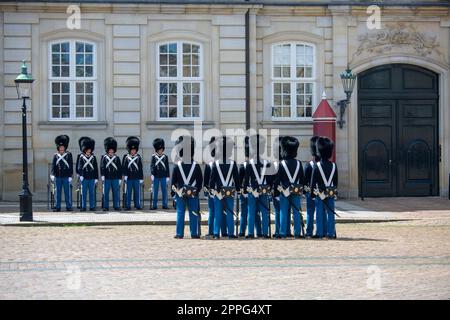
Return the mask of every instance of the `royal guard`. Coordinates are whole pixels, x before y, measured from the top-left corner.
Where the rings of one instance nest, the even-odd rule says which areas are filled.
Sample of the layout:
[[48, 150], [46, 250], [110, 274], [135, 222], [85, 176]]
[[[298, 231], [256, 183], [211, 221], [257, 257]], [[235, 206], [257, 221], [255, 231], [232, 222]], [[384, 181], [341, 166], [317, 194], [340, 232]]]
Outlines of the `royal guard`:
[[225, 215], [226, 219], [227, 232], [228, 238], [238, 238], [234, 233], [234, 201], [236, 192], [240, 191], [238, 172], [238, 168], [235, 162], [232, 160], [234, 144], [233, 140], [224, 136], [219, 138], [217, 142], [217, 146], [216, 150], [217, 158], [213, 165], [209, 185], [214, 194], [214, 208], [215, 212], [214, 223], [214, 239], [219, 239], [223, 216]]
[[189, 219], [191, 238], [200, 238], [200, 228], [199, 193], [202, 189], [203, 177], [200, 165], [193, 160], [195, 145], [194, 137], [188, 136], [180, 136], [175, 143], [176, 151], [177, 155], [176, 164], [173, 169], [171, 185], [172, 195], [175, 199], [177, 215], [176, 226], [176, 232], [175, 239], [182, 239], [184, 236], [185, 214], [186, 208], [189, 212]]
[[325, 236], [329, 239], [333, 239], [336, 237], [335, 222], [335, 199], [337, 194], [338, 178], [338, 172], [336, 164], [329, 159], [332, 157], [334, 144], [328, 137], [318, 137], [316, 144], [317, 152], [321, 160], [314, 164], [311, 181], [311, 196], [315, 198], [316, 210], [316, 235], [313, 237], [321, 238]]
[[131, 199], [133, 194], [134, 206], [136, 210], [142, 210], [141, 197], [141, 188], [144, 181], [143, 170], [143, 164], [142, 157], [138, 154], [140, 142], [139, 138], [133, 136], [129, 136], [126, 141], [126, 146], [129, 154], [124, 155], [122, 162], [122, 173], [124, 177], [124, 182], [126, 186], [126, 201], [125, 206], [126, 210], [131, 210]]
[[[279, 238], [280, 222], [280, 192], [276, 189], [278, 188], [274, 188], [272, 192], [273, 198], [273, 203], [275, 214], [275, 229], [274, 238]], [[280, 142], [283, 137], [279, 136], [274, 142], [272, 150], [273, 158], [278, 159], [273, 162], [274, 168], [277, 173], [279, 169], [279, 162], [282, 161], [281, 154], [281, 147]], [[289, 228], [290, 230], [290, 224], [288, 224]]]
[[255, 218], [258, 213], [261, 213], [262, 226], [261, 235], [257, 233], [258, 237], [270, 238], [269, 232], [270, 214], [270, 198], [274, 180], [274, 166], [267, 160], [261, 157], [262, 152], [266, 147], [266, 139], [258, 134], [256, 135], [250, 136], [250, 152], [252, 156], [246, 168], [246, 172], [243, 187], [243, 191], [248, 193], [248, 234], [246, 238], [250, 239], [254, 238], [255, 224]]
[[112, 190], [113, 202], [113, 207], [115, 211], [120, 211], [120, 183], [122, 176], [122, 167], [120, 158], [116, 155], [117, 147], [117, 142], [113, 137], [109, 137], [104, 140], [105, 153], [102, 157], [100, 167], [101, 178], [103, 186], [102, 203], [103, 211], [109, 211], [109, 196], [110, 190]]
[[56, 203], [55, 207], [53, 211], [58, 212], [61, 210], [61, 203], [62, 189], [64, 189], [64, 194], [66, 206], [66, 211], [73, 211], [72, 206], [72, 192], [71, 187], [73, 171], [73, 161], [72, 154], [67, 151], [70, 138], [66, 135], [60, 135], [55, 138], [55, 142], [57, 151], [54, 155], [52, 162], [50, 178], [52, 182], [56, 184]]
[[151, 158], [151, 175], [153, 194], [153, 198], [152, 209], [157, 210], [158, 194], [159, 187], [161, 187], [162, 199], [162, 209], [168, 209], [168, 205], [167, 184], [170, 179], [170, 175], [168, 158], [166, 154], [164, 154], [165, 146], [165, 142], [162, 138], [157, 138], [153, 140], [153, 145], [155, 152]]
[[301, 211], [301, 195], [303, 194], [304, 176], [303, 168], [300, 160], [296, 160], [299, 143], [297, 138], [290, 136], [282, 137], [280, 144], [281, 148], [281, 156], [282, 160], [280, 162], [276, 181], [277, 189], [280, 193], [280, 229], [279, 238], [286, 238], [289, 226], [288, 225], [290, 210], [292, 209], [293, 213], [294, 227], [294, 237], [299, 238], [305, 236], [303, 228], [303, 219]]
[[203, 178], [203, 189], [205, 197], [207, 198], [209, 214], [208, 221], [208, 232], [207, 237], [214, 237], [214, 218], [215, 214], [214, 207], [214, 195], [213, 190], [210, 189], [209, 184], [213, 165], [216, 159], [216, 137], [211, 137], [208, 145], [209, 157], [206, 161]]
[[96, 185], [98, 181], [98, 166], [96, 158], [93, 152], [95, 148], [95, 141], [88, 137], [81, 140], [81, 148], [83, 153], [80, 156], [78, 162], [77, 170], [81, 184], [81, 211], [86, 211], [87, 192], [89, 191], [89, 199], [90, 211], [96, 211]]
[[313, 236], [314, 223], [315, 203], [314, 199], [311, 198], [311, 181], [312, 171], [314, 166], [316, 162], [321, 161], [317, 153], [316, 144], [318, 136], [313, 136], [310, 140], [310, 146], [311, 160], [306, 163], [304, 171], [304, 192], [306, 199], [306, 207], [307, 211], [306, 222], [306, 237], [309, 238]]

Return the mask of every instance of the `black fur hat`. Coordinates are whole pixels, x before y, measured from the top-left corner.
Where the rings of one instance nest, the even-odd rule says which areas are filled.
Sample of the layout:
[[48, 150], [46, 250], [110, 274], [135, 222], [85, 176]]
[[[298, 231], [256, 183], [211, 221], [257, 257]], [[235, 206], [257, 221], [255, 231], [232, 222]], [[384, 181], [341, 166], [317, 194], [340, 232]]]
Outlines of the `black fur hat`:
[[299, 140], [296, 138], [292, 136], [286, 136], [282, 138], [280, 142], [281, 150], [281, 157], [284, 159], [292, 159], [296, 158], [299, 145]]
[[318, 155], [316, 145], [317, 139], [320, 137], [318, 136], [313, 136], [312, 138], [311, 136], [310, 143], [310, 151], [312, 156], [317, 157], [318, 157]]
[[249, 136], [245, 136], [244, 141], [244, 147], [245, 157], [248, 158], [249, 156]]
[[333, 151], [334, 143], [327, 137], [319, 137], [317, 140], [316, 145], [318, 154], [321, 158], [322, 159], [327, 159], [327, 160], [331, 158]]
[[109, 149], [113, 149], [114, 150], [114, 154], [117, 150], [117, 142], [113, 137], [109, 137], [104, 140], [104, 147], [106, 152], [108, 152]]
[[90, 139], [90, 138], [86, 136], [82, 136], [84, 137], [81, 137], [78, 141], [80, 151], [83, 152], [82, 145], [84, 140], [86, 140]]
[[85, 152], [85, 150], [90, 149], [92, 153], [93, 152], [95, 148], [95, 140], [94, 140], [90, 138], [87, 138], [82, 140], [81, 145], [82, 152]]
[[131, 136], [127, 138], [126, 143], [127, 149], [129, 153], [132, 149], [134, 149], [136, 150], [136, 153], [139, 149], [140, 142], [139, 138], [134, 136]]
[[249, 148], [251, 155], [251, 157], [255, 157], [260, 162], [260, 158], [264, 153], [266, 149], [266, 139], [263, 135], [257, 134], [253, 135], [251, 135], [249, 139]]
[[60, 146], [64, 146], [66, 150], [67, 149], [69, 144], [70, 139], [69, 136], [65, 135], [60, 135], [55, 138], [56, 149], [57, 148], [58, 150]]
[[219, 155], [219, 156], [223, 162], [226, 162], [226, 160], [231, 160], [232, 155], [233, 155], [234, 144], [234, 140], [229, 137], [223, 136], [218, 139], [217, 144], [217, 148]]
[[183, 159], [184, 154], [183, 149], [191, 147], [190, 148], [190, 158], [192, 159], [194, 155], [195, 145], [195, 139], [191, 136], [185, 135], [187, 136], [181, 136], [176, 140], [175, 145], [177, 148], [178, 156]]
[[157, 138], [153, 140], [153, 146], [156, 152], [157, 151], [161, 149], [165, 150], [165, 141], [161, 138]]
[[211, 157], [213, 157], [214, 158], [216, 154], [216, 137], [212, 136], [214, 137], [211, 137], [208, 145], [210, 152]]

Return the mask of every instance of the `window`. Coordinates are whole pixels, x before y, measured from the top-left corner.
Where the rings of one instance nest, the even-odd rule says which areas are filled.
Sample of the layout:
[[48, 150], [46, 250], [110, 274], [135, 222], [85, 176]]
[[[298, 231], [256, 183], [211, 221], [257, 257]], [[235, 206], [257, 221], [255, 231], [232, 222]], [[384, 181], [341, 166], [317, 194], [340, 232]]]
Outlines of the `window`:
[[96, 56], [94, 44], [89, 42], [74, 40], [67, 40], [69, 41], [55, 42], [50, 43], [49, 83], [50, 107], [50, 120], [95, 120], [96, 116], [96, 85], [97, 85], [95, 60]]
[[272, 45], [272, 97], [271, 106], [273, 119], [293, 119], [310, 118], [312, 115], [312, 109], [314, 104], [315, 80], [315, 49], [313, 45], [298, 43], [284, 43]]
[[158, 111], [159, 119], [178, 120], [200, 119], [202, 115], [202, 96], [203, 92], [202, 59], [202, 47], [198, 44], [179, 41], [180, 42], [174, 42], [159, 44], [158, 49], [158, 73], [157, 77], [158, 107]]

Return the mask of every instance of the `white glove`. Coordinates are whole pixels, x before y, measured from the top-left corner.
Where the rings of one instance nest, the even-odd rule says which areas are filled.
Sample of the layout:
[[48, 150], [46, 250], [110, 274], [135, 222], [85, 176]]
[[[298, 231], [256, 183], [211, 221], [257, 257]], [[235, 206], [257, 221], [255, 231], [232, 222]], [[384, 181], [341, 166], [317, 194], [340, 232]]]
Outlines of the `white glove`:
[[98, 179], [95, 179], [94, 182], [96, 185], [98, 181]]
[[289, 197], [290, 193], [288, 188], [283, 190], [283, 194], [286, 198]]
[[319, 193], [319, 196], [321, 200], [324, 200], [326, 197], [324, 193]]
[[276, 197], [274, 198], [278, 201], [280, 201], [280, 197]]
[[79, 179], [81, 182], [85, 179], [84, 178], [83, 176], [80, 176]]
[[166, 179], [166, 182], [169, 182], [170, 180], [170, 178], [168, 176]]
[[73, 182], [72, 181], [72, 177], [69, 177], [68, 180], [69, 183]]
[[140, 180], [140, 184], [143, 184], [144, 180]]
[[50, 175], [50, 178], [53, 183], [55, 179], [55, 176], [54, 175]]
[[248, 198], [248, 194], [246, 193], [242, 193], [242, 195], [244, 198]]
[[154, 177], [155, 176], [151, 175], [151, 181], [154, 181]]
[[105, 181], [105, 177], [103, 176], [101, 176], [101, 180], [104, 181]]
[[129, 176], [124, 176], [124, 181], [127, 181], [128, 177]]
[[223, 198], [223, 195], [219, 192], [215, 192], [215, 196], [220, 200], [224, 199]]

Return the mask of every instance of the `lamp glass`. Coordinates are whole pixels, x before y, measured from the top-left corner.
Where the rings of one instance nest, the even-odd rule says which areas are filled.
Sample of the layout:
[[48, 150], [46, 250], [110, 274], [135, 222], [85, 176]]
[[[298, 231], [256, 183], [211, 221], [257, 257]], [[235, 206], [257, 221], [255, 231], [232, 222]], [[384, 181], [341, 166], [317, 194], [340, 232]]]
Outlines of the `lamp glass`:
[[16, 87], [19, 100], [20, 99], [26, 98], [30, 98], [31, 92], [31, 82], [16, 82]]

